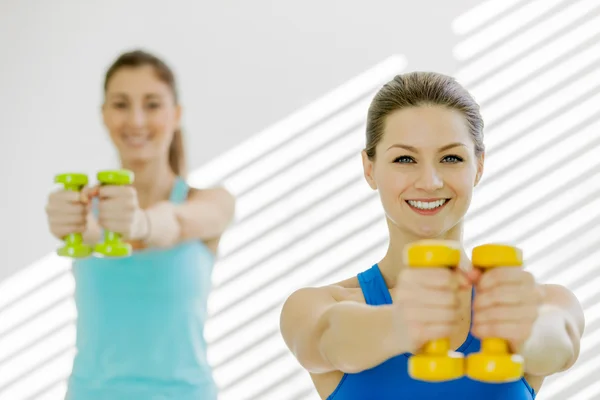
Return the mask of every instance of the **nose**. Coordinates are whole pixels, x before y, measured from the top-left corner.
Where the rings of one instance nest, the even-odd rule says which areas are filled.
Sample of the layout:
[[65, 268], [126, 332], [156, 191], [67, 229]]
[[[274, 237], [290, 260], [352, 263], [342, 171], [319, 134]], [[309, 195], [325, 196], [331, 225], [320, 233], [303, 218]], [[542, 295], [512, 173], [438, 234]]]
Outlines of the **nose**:
[[146, 116], [144, 110], [139, 107], [131, 107], [130, 109], [128, 121], [131, 125], [132, 126], [138, 128], [138, 127], [142, 127], [145, 125], [146, 121]]
[[443, 180], [436, 168], [430, 166], [426, 166], [419, 171], [419, 175], [415, 183], [415, 188], [428, 192], [434, 192], [439, 189], [443, 188]]

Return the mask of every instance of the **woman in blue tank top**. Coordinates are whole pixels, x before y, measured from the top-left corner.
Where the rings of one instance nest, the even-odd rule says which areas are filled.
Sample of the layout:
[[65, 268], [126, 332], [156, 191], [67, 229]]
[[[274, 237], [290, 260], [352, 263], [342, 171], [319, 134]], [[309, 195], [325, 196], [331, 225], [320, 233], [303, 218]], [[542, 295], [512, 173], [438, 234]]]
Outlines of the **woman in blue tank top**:
[[[570, 368], [578, 358], [580, 340], [584, 327], [583, 311], [575, 296], [563, 286], [538, 284], [530, 273], [518, 268], [499, 268], [483, 273], [472, 266], [462, 245], [463, 219], [470, 205], [474, 188], [481, 179], [484, 164], [483, 123], [478, 106], [470, 94], [451, 77], [436, 73], [414, 72], [396, 76], [375, 95], [367, 114], [366, 147], [362, 153], [364, 175], [370, 187], [379, 192], [389, 231], [389, 248], [382, 260], [354, 277], [325, 287], [299, 289], [288, 297], [281, 312], [281, 330], [284, 341], [303, 368], [308, 371], [321, 398], [331, 400], [444, 399], [533, 400], [542, 385], [544, 377]], [[524, 356], [524, 378], [504, 383], [488, 383], [463, 377], [437, 383], [412, 379], [408, 371], [408, 359], [430, 340], [448, 338], [452, 349], [466, 355], [479, 352], [482, 338], [506, 338], [511, 350]], [[460, 243], [461, 268], [406, 268], [404, 254], [406, 246], [422, 239], [439, 239]]]
[[221, 187], [202, 190], [189, 188], [184, 179], [184, 165], [179, 106], [173, 73], [161, 60], [141, 50], [121, 55], [108, 70], [105, 81], [105, 100], [102, 110], [104, 123], [117, 150], [123, 168], [134, 171], [135, 179], [131, 186], [107, 186], [87, 188], [80, 194], [62, 191], [52, 193], [47, 208], [51, 230], [59, 239], [72, 232], [82, 232], [86, 243], [100, 243], [103, 230], [118, 232], [133, 245], [134, 253], [124, 258], [103, 258], [91, 257], [74, 262], [75, 300], [78, 315], [76, 347], [77, 351], [68, 385], [67, 398], [73, 400], [217, 399], [217, 390], [207, 358], [204, 331], [212, 272], [219, 239], [234, 215], [234, 198]]

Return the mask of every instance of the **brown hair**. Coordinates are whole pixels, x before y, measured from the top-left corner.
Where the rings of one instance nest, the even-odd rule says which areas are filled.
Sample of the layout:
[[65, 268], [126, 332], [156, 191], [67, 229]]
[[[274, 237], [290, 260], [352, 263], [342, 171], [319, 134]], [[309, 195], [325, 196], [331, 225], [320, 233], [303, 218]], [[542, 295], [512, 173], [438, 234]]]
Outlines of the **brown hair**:
[[483, 142], [483, 129], [484, 125], [479, 106], [467, 90], [460, 85], [454, 78], [442, 74], [431, 72], [412, 72], [397, 76], [381, 88], [372, 101], [368, 110], [366, 132], [366, 153], [371, 160], [375, 159], [377, 145], [383, 136], [386, 117], [395, 111], [410, 107], [415, 107], [423, 105], [438, 105], [454, 109], [463, 113], [466, 118], [469, 129], [475, 144], [475, 150], [476, 156], [481, 155], [485, 149]]
[[[130, 51], [119, 56], [108, 69], [105, 76], [104, 89], [106, 92], [110, 78], [120, 69], [126, 67], [131, 67], [133, 68], [145, 66], [152, 66], [158, 78], [165, 83], [170, 86], [176, 103], [178, 103], [178, 93], [174, 74], [167, 64], [155, 56], [146, 52], [140, 50]], [[176, 175], [184, 176], [186, 172], [185, 152], [183, 138], [183, 134], [181, 129], [177, 129], [174, 133], [172, 141], [169, 148], [169, 163], [171, 168]]]

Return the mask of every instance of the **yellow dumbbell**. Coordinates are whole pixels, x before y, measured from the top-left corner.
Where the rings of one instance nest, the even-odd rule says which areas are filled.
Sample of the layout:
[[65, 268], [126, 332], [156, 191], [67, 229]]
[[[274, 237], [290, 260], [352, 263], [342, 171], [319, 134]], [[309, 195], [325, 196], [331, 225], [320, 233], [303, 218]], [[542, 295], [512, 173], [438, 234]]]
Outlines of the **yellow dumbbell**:
[[[409, 375], [414, 379], [432, 382], [439, 382], [457, 379], [464, 376], [464, 355], [450, 350], [450, 338], [443, 338], [430, 341], [423, 347], [422, 353], [411, 356], [408, 363]], [[405, 250], [406, 264], [411, 268], [456, 268], [460, 261], [460, 248], [457, 242], [443, 241], [423, 240], [408, 245]]]
[[[480, 381], [494, 383], [499, 383], [515, 381], [522, 378], [524, 371], [524, 359], [519, 355], [511, 354], [507, 340], [496, 338], [484, 338], [481, 342], [481, 351], [468, 356], [466, 360], [466, 373], [469, 378]], [[473, 248], [472, 256], [473, 267], [486, 270], [498, 267], [521, 267], [523, 263], [522, 251], [516, 247], [500, 244], [488, 244]]]

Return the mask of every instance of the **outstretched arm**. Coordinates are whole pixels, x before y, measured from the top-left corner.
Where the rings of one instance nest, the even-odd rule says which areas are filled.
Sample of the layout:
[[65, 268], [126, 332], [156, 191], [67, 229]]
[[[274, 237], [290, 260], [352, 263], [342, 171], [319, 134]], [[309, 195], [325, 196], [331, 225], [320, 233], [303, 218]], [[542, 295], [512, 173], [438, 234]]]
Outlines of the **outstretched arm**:
[[146, 217], [140, 220], [147, 226], [140, 228], [140, 235], [149, 246], [160, 247], [169, 247], [186, 240], [197, 239], [205, 241], [220, 237], [232, 221], [235, 210], [235, 198], [223, 187], [203, 190], [192, 190], [186, 202], [178, 205], [167, 201], [159, 203], [143, 211]]

